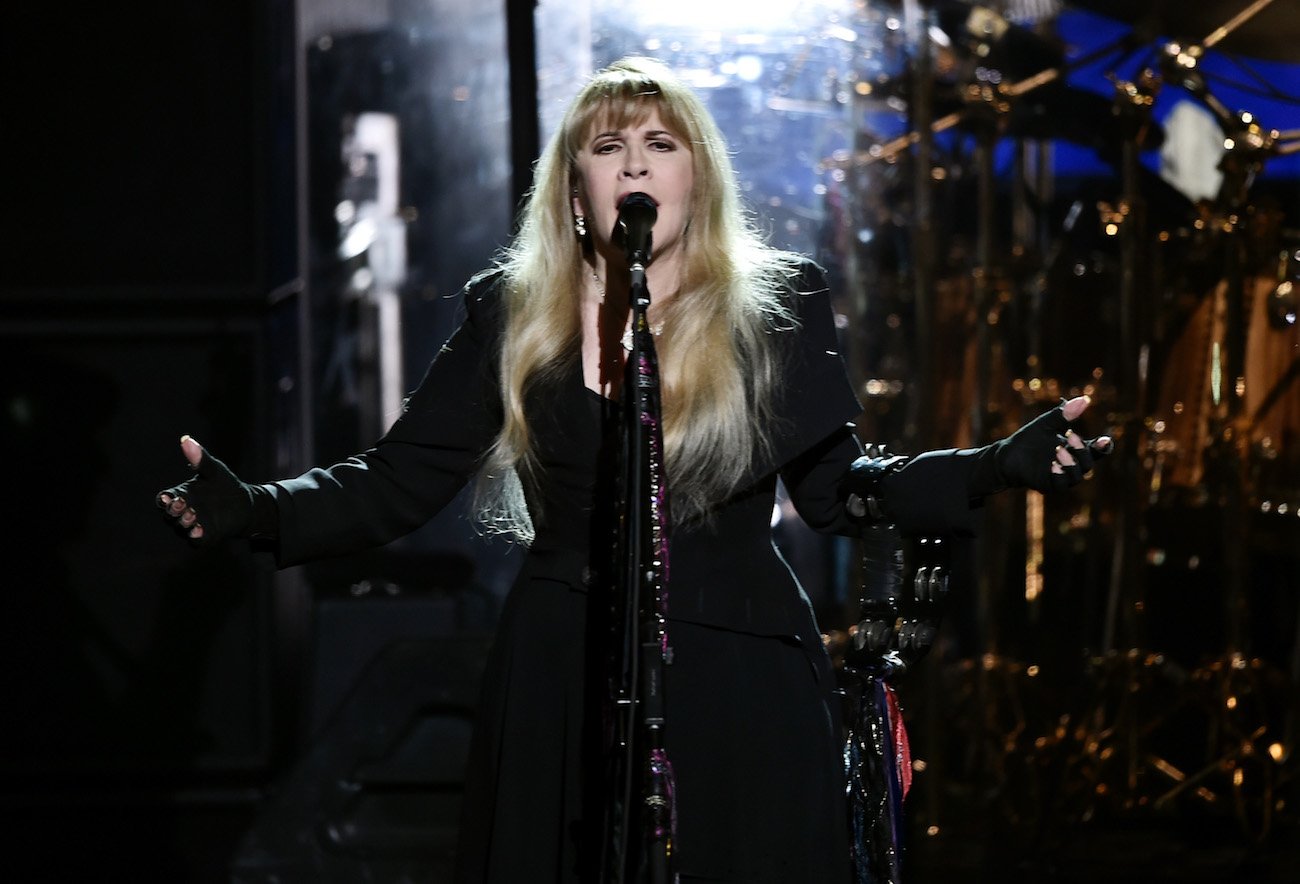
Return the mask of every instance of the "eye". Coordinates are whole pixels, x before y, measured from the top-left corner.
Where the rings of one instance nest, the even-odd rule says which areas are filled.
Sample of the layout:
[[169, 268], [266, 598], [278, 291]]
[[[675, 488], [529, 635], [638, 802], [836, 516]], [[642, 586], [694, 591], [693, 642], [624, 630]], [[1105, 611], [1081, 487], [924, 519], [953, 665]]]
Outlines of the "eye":
[[621, 146], [620, 142], [613, 140], [598, 143], [593, 149], [593, 153], [599, 155], [606, 154], [610, 154], [617, 151]]
[[668, 152], [676, 150], [676, 144], [672, 141], [664, 139], [654, 139], [649, 144], [652, 150], [663, 152]]

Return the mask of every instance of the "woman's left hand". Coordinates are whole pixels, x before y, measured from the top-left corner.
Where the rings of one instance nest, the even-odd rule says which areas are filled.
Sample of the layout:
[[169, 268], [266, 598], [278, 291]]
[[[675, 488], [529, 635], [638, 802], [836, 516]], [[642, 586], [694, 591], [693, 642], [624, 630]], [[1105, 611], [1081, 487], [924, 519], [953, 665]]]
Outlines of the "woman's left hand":
[[1077, 484], [1087, 477], [1096, 461], [1113, 451], [1113, 440], [1105, 435], [1092, 439], [1083, 439], [1070, 425], [1086, 411], [1091, 401], [1088, 396], [1080, 396], [1059, 405], [1029, 422], [1007, 438], [991, 444], [981, 452], [981, 462], [971, 480], [971, 496], [981, 496], [1003, 489], [1021, 487], [1043, 492], [1063, 489]]

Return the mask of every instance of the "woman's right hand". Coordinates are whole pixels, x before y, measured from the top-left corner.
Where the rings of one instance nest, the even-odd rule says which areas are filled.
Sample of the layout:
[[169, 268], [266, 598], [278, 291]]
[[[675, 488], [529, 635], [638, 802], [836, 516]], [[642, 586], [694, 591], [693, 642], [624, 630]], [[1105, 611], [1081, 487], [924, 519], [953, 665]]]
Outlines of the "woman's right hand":
[[181, 438], [182, 453], [196, 474], [187, 481], [158, 493], [156, 499], [165, 516], [175, 524], [177, 530], [195, 542], [214, 542], [234, 537], [249, 536], [253, 522], [257, 496], [269, 494], [264, 489], [242, 482], [224, 463], [210, 454], [193, 438], [187, 435]]

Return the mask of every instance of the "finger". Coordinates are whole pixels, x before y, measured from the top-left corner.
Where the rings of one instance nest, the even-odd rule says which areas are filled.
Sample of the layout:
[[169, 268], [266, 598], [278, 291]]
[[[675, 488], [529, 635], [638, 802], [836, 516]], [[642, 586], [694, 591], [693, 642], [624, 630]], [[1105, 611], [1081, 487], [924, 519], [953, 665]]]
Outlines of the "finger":
[[1072, 421], [1081, 416], [1091, 403], [1090, 397], [1085, 395], [1073, 398], [1062, 404], [1062, 414], [1068, 421]]
[[189, 538], [196, 541], [201, 540], [204, 535], [204, 530], [202, 524], [195, 524], [188, 533]]
[[1088, 446], [1095, 458], [1102, 457], [1110, 453], [1114, 449], [1113, 440], [1108, 436], [1101, 436], [1090, 442]]
[[1055, 491], [1059, 491], [1068, 487], [1071, 483], [1066, 468], [1058, 462], [1052, 461], [1048, 486], [1048, 490]]
[[197, 515], [193, 509], [186, 509], [179, 517], [180, 524], [184, 527], [189, 527], [194, 526], [197, 522]]
[[202, 459], [204, 449], [197, 441], [188, 435], [183, 435], [180, 440], [182, 450], [191, 467], [196, 469]]
[[1075, 458], [1067, 447], [1063, 446], [1058, 446], [1055, 451], [1055, 458], [1057, 463], [1065, 467], [1075, 466], [1077, 462]]
[[1084, 471], [1070, 451], [1063, 446], [1058, 446], [1051, 466], [1053, 487], [1058, 489], [1072, 486], [1082, 481]]
[[178, 516], [187, 510], [187, 504], [184, 498], [178, 497], [173, 499], [167, 510], [168, 514], [174, 516]]
[[1085, 475], [1092, 470], [1094, 463], [1094, 457], [1091, 449], [1087, 443], [1073, 431], [1068, 431], [1066, 438], [1069, 452]]
[[166, 509], [172, 501], [172, 498], [170, 494], [166, 492], [160, 492], [156, 497], [156, 502], [159, 507]]

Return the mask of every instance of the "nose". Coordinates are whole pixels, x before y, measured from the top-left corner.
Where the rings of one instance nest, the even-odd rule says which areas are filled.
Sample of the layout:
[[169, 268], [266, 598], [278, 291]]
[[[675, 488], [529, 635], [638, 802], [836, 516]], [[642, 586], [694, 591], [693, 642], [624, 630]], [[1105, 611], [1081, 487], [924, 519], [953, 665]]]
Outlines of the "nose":
[[644, 150], [638, 145], [631, 145], [624, 152], [624, 164], [620, 174], [625, 178], [633, 179], [645, 177], [650, 172]]

